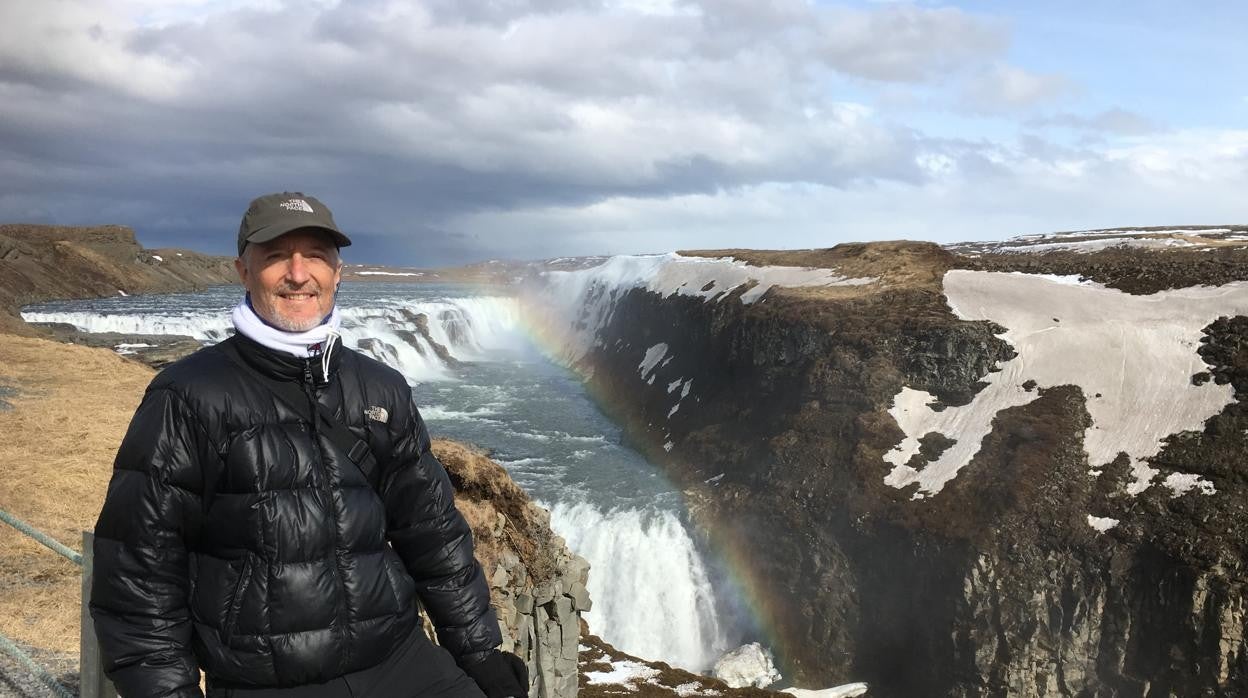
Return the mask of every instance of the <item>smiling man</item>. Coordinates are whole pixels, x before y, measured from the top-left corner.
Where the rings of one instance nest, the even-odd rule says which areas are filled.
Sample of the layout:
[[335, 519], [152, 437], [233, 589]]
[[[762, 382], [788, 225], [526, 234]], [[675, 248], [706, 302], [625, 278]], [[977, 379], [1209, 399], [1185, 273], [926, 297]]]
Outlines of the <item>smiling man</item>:
[[[398, 372], [340, 345], [335, 297], [343, 268], [338, 249], [351, 244], [322, 202], [301, 193], [279, 193], [253, 200], [240, 226], [236, 267], [247, 294], [232, 313], [236, 335], [167, 367], [150, 385], [121, 445], [96, 531], [94, 584], [90, 603], [108, 674], [123, 696], [199, 696], [199, 671], [206, 673], [209, 697], [499, 698], [528, 695], [527, 672], [519, 657], [497, 651], [501, 637], [480, 565], [474, 560], [470, 529], [455, 508], [448, 476], [430, 452], [430, 440], [407, 383]], [[419, 627], [418, 604], [428, 610], [441, 646], [431, 644]]]

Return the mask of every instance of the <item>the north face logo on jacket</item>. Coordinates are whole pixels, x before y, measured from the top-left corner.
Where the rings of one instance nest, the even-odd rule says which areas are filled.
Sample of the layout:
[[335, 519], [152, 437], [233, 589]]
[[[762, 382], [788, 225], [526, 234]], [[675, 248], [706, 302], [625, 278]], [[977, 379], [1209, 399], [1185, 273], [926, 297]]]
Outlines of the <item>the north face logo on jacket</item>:
[[370, 406], [365, 411], [365, 416], [371, 420], [383, 423], [387, 423], [389, 418], [389, 413], [384, 407], [376, 406]]

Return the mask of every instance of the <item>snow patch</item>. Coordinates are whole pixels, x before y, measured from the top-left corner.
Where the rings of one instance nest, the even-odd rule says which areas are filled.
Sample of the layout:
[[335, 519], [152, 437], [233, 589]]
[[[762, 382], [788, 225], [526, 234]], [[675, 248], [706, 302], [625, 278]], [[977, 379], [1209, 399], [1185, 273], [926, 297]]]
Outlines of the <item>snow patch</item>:
[[868, 684], [861, 682], [856, 682], [835, 687], [815, 690], [795, 688], [785, 689], [781, 692], [800, 698], [855, 698], [865, 695], [868, 690]]
[[1088, 515], [1087, 518], [1088, 525], [1099, 532], [1103, 533], [1117, 526], [1120, 522], [1118, 519]]
[[[618, 685], [624, 685], [647, 680], [656, 676], [660, 673], [658, 670], [630, 660], [611, 661], [611, 670], [604, 672], [586, 672], [584, 676], [588, 684], [593, 685], [611, 684]], [[631, 687], [636, 690], [635, 686]]]
[[145, 343], [122, 343], [114, 346], [114, 350], [121, 355], [131, 355], [139, 353], [135, 350], [149, 348], [154, 348], [156, 345]]
[[[663, 358], [668, 349], [667, 343], [659, 343], [649, 348], [638, 367], [642, 380], [646, 379]], [[651, 376], [651, 383], [654, 381]]]
[[1216, 489], [1212, 483], [1195, 474], [1181, 473], [1172, 473], [1164, 480], [1164, 485], [1172, 490], [1173, 496], [1177, 497], [1196, 488], [1202, 495], [1211, 495], [1216, 493]]
[[152, 256], [151, 254], [151, 258], [159, 262], [163, 262], [165, 260], [161, 256], [153, 254]]
[[[1036, 400], [1040, 391], [1026, 391], [1021, 385], [1032, 379], [1040, 388], [1076, 384], [1089, 399], [1085, 403], [1092, 420], [1083, 437], [1090, 468], [1098, 470], [1124, 452], [1130, 457], [1136, 480], [1127, 487], [1130, 495], [1145, 491], [1158, 471], [1147, 464], [1161, 449], [1163, 438], [1180, 431], [1202, 430], [1204, 422], [1234, 400], [1233, 387], [1212, 382], [1193, 386], [1190, 376], [1208, 369], [1197, 352], [1202, 329], [1222, 315], [1248, 315], [1248, 282], [1235, 282], [1217, 287], [1196, 286], [1137, 296], [1089, 282], [1075, 284], [1037, 275], [951, 270], [943, 279], [950, 308], [963, 320], [990, 320], [1009, 329], [1001, 336], [1018, 354], [981, 379], [987, 384], [968, 405], [932, 409], [933, 395], [903, 386], [889, 411], [906, 435], [884, 458], [893, 465], [884, 482], [899, 489], [917, 483], [916, 498], [937, 493], [976, 455], [998, 412]], [[916, 469], [906, 464], [919, 450], [919, 439], [934, 431], [957, 441], [936, 460]]]
[[691, 682], [692, 683], [680, 684], [672, 689], [677, 695], [686, 698], [690, 696], [716, 696], [721, 694], [717, 691], [706, 687], [700, 684]]

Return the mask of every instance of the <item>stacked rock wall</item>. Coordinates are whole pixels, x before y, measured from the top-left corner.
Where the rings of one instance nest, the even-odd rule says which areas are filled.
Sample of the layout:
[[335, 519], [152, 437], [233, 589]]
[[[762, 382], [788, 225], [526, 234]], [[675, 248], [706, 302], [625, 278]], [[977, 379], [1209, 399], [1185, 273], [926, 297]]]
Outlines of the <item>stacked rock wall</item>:
[[513, 652], [526, 661], [530, 671], [530, 695], [546, 698], [570, 698], [576, 695], [578, 682], [577, 667], [581, 612], [590, 610], [591, 604], [586, 585], [590, 565], [582, 558], [571, 554], [563, 545], [562, 539], [556, 537], [551, 541], [563, 549], [556, 551], [556, 578], [534, 585], [519, 558], [511, 553], [504, 554], [490, 577], [491, 594], [496, 603], [503, 632], [503, 650]]
[[516, 653], [527, 663], [530, 681], [529, 695], [535, 698], [575, 698], [578, 687], [578, 649], [582, 624], [580, 614], [592, 606], [586, 586], [590, 563], [569, 551], [564, 540], [551, 530], [549, 513], [532, 503], [500, 466], [467, 446], [447, 441], [434, 441], [434, 452], [446, 467], [456, 490], [456, 504], [472, 527], [478, 556], [491, 589], [491, 601], [497, 612], [503, 636], [502, 650]]

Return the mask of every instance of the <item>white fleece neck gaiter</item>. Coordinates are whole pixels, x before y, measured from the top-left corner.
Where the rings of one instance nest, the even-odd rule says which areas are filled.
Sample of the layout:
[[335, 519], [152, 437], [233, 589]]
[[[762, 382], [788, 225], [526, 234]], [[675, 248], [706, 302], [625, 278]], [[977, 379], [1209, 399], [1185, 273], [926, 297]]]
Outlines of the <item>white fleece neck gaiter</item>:
[[256, 313], [245, 297], [234, 309], [231, 316], [236, 331], [266, 347], [300, 358], [322, 356], [332, 350], [332, 344], [340, 339], [339, 327], [341, 321], [336, 304], [325, 322], [311, 329], [301, 332], [289, 332], [278, 329], [264, 322]]

